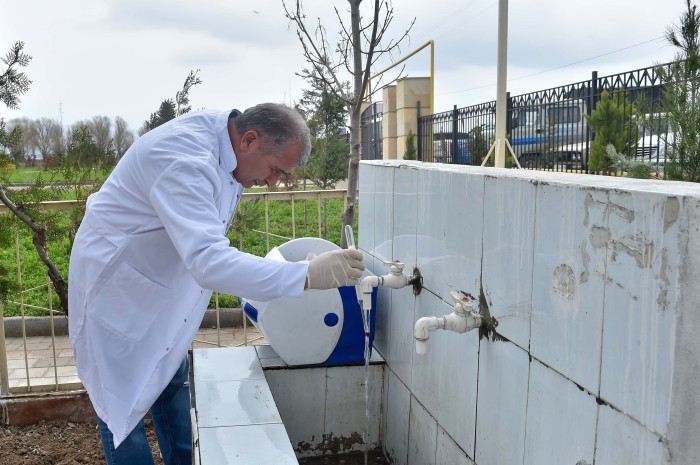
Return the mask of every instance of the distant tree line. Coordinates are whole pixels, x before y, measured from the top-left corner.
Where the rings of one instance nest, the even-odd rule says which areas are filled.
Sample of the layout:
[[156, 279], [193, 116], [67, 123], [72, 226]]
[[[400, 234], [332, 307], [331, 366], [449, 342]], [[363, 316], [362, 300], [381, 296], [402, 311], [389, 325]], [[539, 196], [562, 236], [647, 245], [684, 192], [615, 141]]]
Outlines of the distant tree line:
[[17, 167], [24, 166], [35, 166], [39, 164], [46, 169], [53, 167], [60, 166], [65, 158], [70, 144], [77, 137], [84, 139], [88, 137], [105, 160], [112, 165], [121, 158], [134, 141], [135, 136], [124, 119], [118, 116], [112, 120], [105, 116], [95, 116], [91, 119], [77, 122], [64, 129], [60, 122], [54, 119], [47, 118], [31, 119], [24, 117], [7, 121], [7, 128], [11, 131], [17, 131], [19, 136], [6, 146], [0, 148]]

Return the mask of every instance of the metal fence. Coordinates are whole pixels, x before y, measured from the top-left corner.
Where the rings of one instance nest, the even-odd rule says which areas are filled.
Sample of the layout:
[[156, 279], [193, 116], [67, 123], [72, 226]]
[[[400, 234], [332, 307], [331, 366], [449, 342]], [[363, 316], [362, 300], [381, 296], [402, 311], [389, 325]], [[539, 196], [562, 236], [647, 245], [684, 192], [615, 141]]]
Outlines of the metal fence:
[[[19, 233], [16, 231], [14, 244], [19, 292], [5, 301], [5, 306], [19, 308], [21, 329], [19, 338], [5, 338], [6, 319], [3, 314], [3, 302], [0, 300], [0, 396], [22, 393], [72, 390], [83, 388], [76, 376], [66, 376], [68, 370], [71, 374], [75, 372], [72, 360], [66, 365], [66, 358], [72, 358], [72, 352], [65, 337], [56, 336], [61, 333], [55, 329], [60, 326], [65, 327], [65, 317], [53, 307], [52, 285], [47, 278], [43, 284], [26, 286], [30, 280], [23, 273]], [[323, 236], [322, 225], [326, 224], [322, 200], [346, 197], [346, 190], [315, 190], [313, 191], [283, 191], [252, 193], [244, 193], [240, 202], [260, 201], [264, 205], [265, 225], [264, 230], [248, 229], [250, 233], [264, 235], [266, 250], [271, 249], [271, 239], [284, 241], [296, 238], [299, 233], [294, 209], [305, 207], [296, 203], [311, 200], [316, 202], [316, 218], [318, 226], [318, 238]], [[269, 218], [269, 202], [281, 202], [291, 203], [290, 225], [277, 225], [291, 231], [291, 238], [273, 233]], [[28, 336], [26, 329], [27, 311], [31, 309], [46, 316], [50, 334], [39, 338]], [[72, 211], [81, 205], [76, 201], [51, 201], [38, 204], [42, 210], [57, 210]], [[225, 346], [221, 343], [218, 293], [215, 294], [216, 310], [216, 342], [194, 340], [198, 342], [218, 346]], [[42, 293], [46, 296], [44, 304], [35, 305], [28, 303], [27, 296], [31, 293]], [[8, 339], [13, 341], [12, 353], [22, 352], [20, 357], [8, 359]], [[243, 343], [237, 345], [246, 345], [254, 341], [248, 334], [244, 327]], [[0, 204], [0, 214], [9, 214], [7, 208]], [[38, 356], [46, 366], [37, 367]], [[19, 376], [10, 376], [11, 371]], [[239, 249], [243, 249], [241, 240]], [[246, 318], [242, 322], [246, 326]]]
[[[662, 145], [668, 129], [664, 114], [660, 109], [660, 98], [664, 88], [656, 66], [628, 72], [602, 77], [593, 72], [589, 80], [516, 96], [507, 95], [506, 132], [514, 152], [523, 167], [561, 171], [589, 172], [590, 148], [595, 135], [589, 125], [586, 115], [590, 115], [605, 92], [614, 100], [630, 104], [619, 106], [624, 109], [624, 121], [619, 122], [628, 134], [623, 154], [631, 158], [663, 165], [665, 149]], [[493, 101], [432, 115], [420, 116], [420, 104], [418, 122], [418, 160], [473, 165], [480, 165], [494, 142], [496, 102]]]
[[383, 107], [382, 102], [376, 102], [371, 104], [368, 108], [364, 110], [361, 116], [361, 141], [362, 153], [361, 158], [365, 160], [383, 159], [383, 131], [382, 127], [383, 115]]

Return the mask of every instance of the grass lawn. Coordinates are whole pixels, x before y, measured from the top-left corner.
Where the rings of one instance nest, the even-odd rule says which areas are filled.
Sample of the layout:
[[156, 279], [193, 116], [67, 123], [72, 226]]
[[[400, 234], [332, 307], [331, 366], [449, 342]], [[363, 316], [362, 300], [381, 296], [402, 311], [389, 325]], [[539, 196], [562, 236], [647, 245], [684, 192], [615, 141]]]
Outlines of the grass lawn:
[[[34, 167], [23, 167], [17, 168], [12, 173], [9, 180], [10, 184], [16, 183], [19, 184], [32, 184], [39, 180], [46, 182], [59, 182], [64, 181], [64, 176], [58, 171], [44, 169], [40, 166], [36, 166]], [[97, 173], [99, 179], [104, 180], [108, 176], [109, 172]]]

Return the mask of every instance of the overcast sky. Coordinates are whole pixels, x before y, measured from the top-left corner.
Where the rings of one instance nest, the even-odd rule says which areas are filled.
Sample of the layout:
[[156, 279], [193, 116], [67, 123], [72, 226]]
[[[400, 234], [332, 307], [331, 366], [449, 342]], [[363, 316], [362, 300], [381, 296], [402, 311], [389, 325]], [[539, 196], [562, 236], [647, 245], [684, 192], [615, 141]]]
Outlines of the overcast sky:
[[[98, 115], [124, 118], [135, 132], [165, 98], [174, 97], [190, 70], [199, 69], [203, 83], [190, 91], [192, 108], [243, 109], [263, 101], [290, 102], [298, 100], [306, 83], [294, 74], [305, 66], [301, 48], [279, 0], [0, 0], [0, 53], [4, 56], [16, 40], [25, 41], [25, 51], [34, 57], [24, 72], [34, 81], [17, 111], [11, 111], [0, 104], [0, 115], [6, 119], [21, 116], [32, 118], [47, 117], [62, 121], [66, 125]], [[515, 95], [588, 79], [594, 69], [602, 76], [642, 68], [671, 60], [676, 52], [663, 39], [665, 28], [678, 23], [685, 0], [509, 0], [508, 90]], [[431, 39], [435, 40], [435, 110], [439, 112], [495, 99], [498, 10], [498, 0], [394, 0], [393, 36], [397, 36], [416, 18], [409, 40], [392, 59], [397, 60]], [[337, 5], [343, 18], [349, 17], [345, 1], [304, 0], [308, 19], [320, 16], [332, 34], [339, 28], [330, 6]], [[430, 57], [427, 48], [407, 61], [408, 76], [428, 76]], [[378, 63], [375, 72], [392, 64], [388, 55]]]

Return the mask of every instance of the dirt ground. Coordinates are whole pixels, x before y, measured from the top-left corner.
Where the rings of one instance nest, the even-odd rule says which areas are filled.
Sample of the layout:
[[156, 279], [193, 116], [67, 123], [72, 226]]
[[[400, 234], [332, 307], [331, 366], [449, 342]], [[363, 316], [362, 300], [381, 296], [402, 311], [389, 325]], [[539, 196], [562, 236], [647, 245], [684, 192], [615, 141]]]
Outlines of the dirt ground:
[[[62, 420], [24, 426], [0, 427], [0, 465], [104, 465], [105, 461], [98, 429], [94, 424], [74, 423]], [[362, 452], [344, 456], [301, 459], [300, 465], [364, 465], [364, 457]], [[158, 450], [155, 434], [149, 418], [146, 418], [146, 429], [154, 456], [156, 465], [163, 465]], [[379, 452], [369, 452], [367, 465], [383, 465], [389, 463]]]
[[[299, 460], [300, 465], [365, 465], [363, 452], [329, 457], [305, 458]], [[373, 451], [368, 453], [367, 465], [388, 465], [389, 463], [380, 452]]]
[[[78, 464], [105, 465], [104, 455], [101, 444], [99, 431], [94, 424], [74, 423], [62, 420], [59, 421], [45, 422], [27, 426], [20, 426], [0, 427], [0, 464], [15, 465], [74, 465]], [[148, 418], [146, 424], [147, 433], [154, 455], [156, 465], [164, 465], [159, 455], [155, 434]]]

